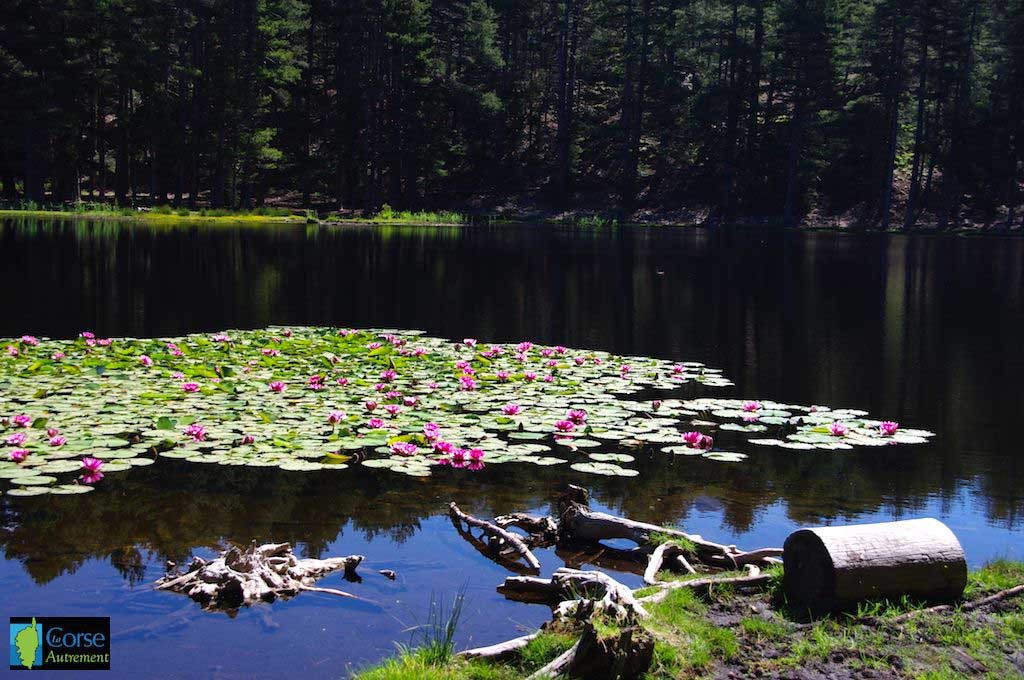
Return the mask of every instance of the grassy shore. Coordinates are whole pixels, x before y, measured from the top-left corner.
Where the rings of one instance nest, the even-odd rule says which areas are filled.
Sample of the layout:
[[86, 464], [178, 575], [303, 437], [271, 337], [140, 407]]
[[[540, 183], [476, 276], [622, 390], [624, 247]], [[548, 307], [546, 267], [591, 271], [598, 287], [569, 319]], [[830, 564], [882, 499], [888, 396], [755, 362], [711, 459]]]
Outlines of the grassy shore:
[[456, 212], [396, 211], [385, 205], [377, 214], [364, 217], [334, 213], [328, 214], [322, 218], [314, 212], [280, 208], [262, 208], [251, 210], [205, 209], [193, 210], [163, 206], [144, 209], [120, 208], [106, 204], [92, 204], [84, 203], [74, 207], [41, 207], [30, 205], [12, 209], [0, 209], [0, 218], [7, 217], [46, 219], [77, 219], [138, 221], [162, 223], [195, 222], [220, 223], [291, 223], [447, 226], [463, 225], [469, 222], [468, 217]]
[[[79, 219], [109, 221], [137, 221], [161, 223], [182, 223], [193, 222], [216, 223], [304, 223], [311, 220], [305, 215], [296, 214], [292, 211], [271, 209], [248, 211], [215, 210], [211, 209], [195, 210], [164, 208], [141, 210], [129, 208], [117, 208], [109, 206], [86, 206], [80, 209], [33, 208], [0, 210], [0, 217], [46, 219], [60, 219], [75, 220]], [[313, 216], [312, 221], [318, 221]]]
[[[919, 603], [882, 601], [865, 604], [857, 611], [810, 620], [787, 607], [780, 589], [781, 570], [766, 593], [743, 596], [724, 586], [703, 598], [686, 589], [676, 589], [664, 600], [647, 608], [651, 616], [642, 623], [655, 640], [654, 662], [645, 677], [649, 680], [710, 677], [854, 678], [859, 677], [911, 678], [935, 680], [970, 677], [1005, 678], [1024, 677], [1024, 596], [967, 611], [959, 606], [945, 612], [921, 611], [909, 618], [898, 619], [902, 614], [922, 608]], [[378, 665], [355, 673], [360, 680], [394, 680], [413, 678], [428, 680], [510, 680], [524, 677], [542, 667], [572, 645], [575, 637], [568, 631], [545, 630], [512, 659], [499, 664], [465, 660], [430, 645], [413, 649], [403, 648], [398, 655]], [[970, 574], [964, 600], [972, 600], [1024, 583], [1024, 562], [997, 561]]]

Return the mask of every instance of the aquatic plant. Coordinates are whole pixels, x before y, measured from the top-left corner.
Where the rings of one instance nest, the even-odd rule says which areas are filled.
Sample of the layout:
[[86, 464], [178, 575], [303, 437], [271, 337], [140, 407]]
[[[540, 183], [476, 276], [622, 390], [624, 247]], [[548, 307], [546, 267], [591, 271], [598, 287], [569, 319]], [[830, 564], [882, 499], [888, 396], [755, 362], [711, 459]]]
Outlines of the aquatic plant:
[[[787, 405], [763, 400], [751, 411], [749, 399], [669, 398], [677, 388], [714, 389], [732, 385], [719, 371], [695, 362], [679, 363], [534, 343], [487, 344], [470, 337], [458, 342], [392, 329], [275, 328], [153, 339], [105, 339], [85, 330], [75, 340], [41, 340], [36, 344], [17, 342], [18, 354], [0, 355], [0, 477], [8, 494], [81, 493], [107, 475], [171, 457], [204, 464], [270, 466], [292, 471], [343, 470], [352, 463], [414, 476], [428, 476], [440, 466], [464, 474], [501, 464], [569, 465], [578, 472], [633, 477], [640, 471], [627, 467], [636, 448], [734, 463], [746, 455], [714, 448], [717, 441], [740, 435], [755, 444], [790, 449], [845, 449], [862, 446], [923, 443], [932, 434], [868, 419], [863, 411]], [[89, 458], [103, 461], [103, 468], [67, 482]], [[833, 422], [848, 428], [842, 437], [831, 434]], [[667, 393], [652, 401], [651, 390]]]

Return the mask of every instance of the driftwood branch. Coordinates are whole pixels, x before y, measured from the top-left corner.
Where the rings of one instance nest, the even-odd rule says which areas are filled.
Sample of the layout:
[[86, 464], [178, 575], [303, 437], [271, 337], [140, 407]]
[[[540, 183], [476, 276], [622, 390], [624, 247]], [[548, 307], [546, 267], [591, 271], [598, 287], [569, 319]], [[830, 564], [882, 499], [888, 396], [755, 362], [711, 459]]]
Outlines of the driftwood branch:
[[[488, 545], [489, 552], [488, 556], [500, 557], [507, 560], [511, 554], [526, 561], [530, 572], [540, 573], [540, 563], [523, 540], [515, 534], [493, 523], [476, 518], [461, 511], [455, 502], [450, 502], [449, 507], [449, 515], [454, 526], [459, 530], [460, 534], [472, 536], [462, 525], [478, 529], [490, 539]], [[477, 538], [477, 543], [483, 543]]]
[[315, 580], [340, 569], [353, 576], [356, 568], [364, 559], [361, 555], [323, 559], [298, 559], [288, 543], [258, 545], [254, 543], [244, 550], [234, 546], [228, 548], [216, 559], [209, 561], [195, 556], [184, 574], [172, 572], [155, 582], [156, 588], [185, 594], [208, 610], [220, 610], [233, 613], [240, 607], [292, 597], [305, 590], [316, 590], [355, 599], [361, 599], [339, 590], [313, 587]]
[[638, 599], [639, 603], [652, 604], [664, 600], [672, 590], [683, 589], [690, 589], [699, 592], [708, 592], [714, 588], [723, 585], [731, 585], [742, 589], [751, 588], [760, 588], [769, 584], [771, 580], [771, 575], [761, 573], [760, 569], [753, 565], [748, 565], [746, 576], [716, 576], [679, 581], [661, 582], [656, 585], [660, 588], [658, 592]]
[[540, 635], [540, 631], [492, 645], [462, 651], [457, 654], [457, 656], [471, 659], [475, 658], [498, 661], [513, 655], [526, 646], [534, 639]]
[[920, 609], [915, 609], [893, 617], [863, 617], [856, 619], [858, 623], [875, 626], [884, 625], [900, 624], [922, 615], [948, 613], [956, 610], [965, 611], [972, 611], [1008, 599], [1024, 595], [1024, 584], [1022, 584], [984, 597], [962, 603], [958, 605], [946, 604]]
[[543, 603], [555, 606], [562, 602], [581, 600], [593, 600], [595, 609], [616, 619], [646, 618], [648, 614], [629, 588], [602, 572], [563, 568], [555, 571], [551, 579], [531, 577], [508, 577], [497, 590], [509, 599], [526, 602]]

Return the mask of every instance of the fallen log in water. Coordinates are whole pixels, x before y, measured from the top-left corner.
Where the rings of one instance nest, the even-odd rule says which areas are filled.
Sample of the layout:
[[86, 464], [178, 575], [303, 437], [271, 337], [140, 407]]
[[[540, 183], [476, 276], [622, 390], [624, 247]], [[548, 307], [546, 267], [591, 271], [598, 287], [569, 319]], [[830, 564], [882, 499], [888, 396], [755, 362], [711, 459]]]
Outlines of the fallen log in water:
[[680, 530], [637, 521], [604, 513], [591, 511], [589, 507], [589, 494], [584, 488], [569, 484], [558, 501], [560, 541], [597, 542], [614, 539], [625, 539], [646, 547], [654, 547], [652, 537], [656, 536], [670, 539], [679, 539], [693, 545], [697, 558], [710, 566], [718, 568], [737, 568], [747, 564], [766, 566], [776, 561], [783, 553], [782, 549], [766, 548], [748, 552], [741, 551], [734, 546], [711, 542], [696, 534], [689, 534]]
[[314, 587], [316, 579], [339, 570], [344, 570], [347, 575], [354, 575], [355, 570], [364, 558], [360, 555], [323, 559], [299, 559], [288, 543], [258, 545], [254, 543], [244, 550], [233, 545], [211, 562], [195, 556], [185, 573], [171, 572], [156, 582], [155, 588], [185, 594], [208, 610], [221, 610], [233, 615], [240, 607], [294, 596], [303, 591], [320, 592], [353, 599], [363, 599], [340, 590]]
[[[463, 512], [454, 501], [449, 504], [449, 515], [453, 524], [462, 536], [468, 540], [484, 554], [514, 571], [534, 573], [540, 573], [540, 564], [522, 538], [494, 523], [479, 519]], [[462, 525], [480, 530], [489, 541], [485, 543]], [[526, 560], [526, 568], [514, 568], [514, 560], [509, 558]], [[480, 546], [485, 546], [482, 551]]]
[[549, 604], [555, 606], [563, 602], [590, 600], [594, 602], [595, 610], [617, 620], [644, 618], [648, 615], [630, 588], [601, 572], [562, 568], [555, 571], [551, 579], [532, 577], [508, 577], [497, 590], [508, 598], [520, 601]]
[[785, 543], [783, 584], [789, 603], [816, 611], [825, 611], [848, 607], [865, 599], [907, 596], [937, 602], [950, 602], [960, 597], [966, 585], [967, 569], [964, 553], [955, 535], [942, 523], [933, 518], [884, 523], [803, 529], [790, 534]]

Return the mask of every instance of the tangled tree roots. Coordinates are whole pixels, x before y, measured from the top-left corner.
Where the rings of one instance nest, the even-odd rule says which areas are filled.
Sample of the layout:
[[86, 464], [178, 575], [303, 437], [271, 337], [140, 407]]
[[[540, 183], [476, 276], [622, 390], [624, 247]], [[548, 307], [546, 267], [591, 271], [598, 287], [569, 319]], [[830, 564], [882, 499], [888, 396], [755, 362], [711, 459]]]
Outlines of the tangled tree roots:
[[[465, 514], [452, 502], [449, 515], [460, 534], [483, 554], [517, 574], [539, 573], [539, 563], [529, 548], [554, 546], [566, 563], [577, 567], [587, 563], [616, 570], [643, 574], [645, 583], [659, 589], [640, 599], [633, 590], [603, 572], [560, 567], [549, 580], [532, 575], [509, 576], [497, 590], [510, 599], [549, 605], [559, 627], [578, 630], [580, 638], [571, 648], [530, 677], [538, 679], [563, 675], [597, 680], [641, 677], [651, 663], [655, 641], [641, 624], [649, 615], [644, 605], [661, 601], [674, 589], [687, 588], [705, 592], [723, 583], [740, 588], [761, 588], [771, 581], [761, 569], [780, 561], [781, 549], [767, 548], [747, 552], [676, 530], [590, 510], [587, 490], [570, 484], [556, 501], [557, 519], [516, 513], [486, 521]], [[502, 659], [517, 654], [536, 634], [461, 653], [468, 658]], [[600, 541], [625, 538], [637, 544], [631, 551], [605, 546]], [[659, 580], [664, 570], [697, 576], [688, 580]], [[514, 527], [525, 534], [512, 533]]]
[[343, 569], [347, 576], [354, 576], [356, 567], [365, 559], [360, 555], [323, 559], [301, 559], [296, 557], [289, 543], [258, 545], [254, 543], [244, 550], [234, 546], [227, 549], [216, 559], [209, 561], [194, 556], [185, 573], [172, 571], [156, 582], [156, 588], [185, 594], [208, 610], [224, 611], [233, 616], [239, 608], [261, 602], [272, 602], [279, 598], [290, 598], [302, 591], [320, 592], [353, 599], [362, 599], [343, 591], [330, 588], [319, 588], [313, 585], [318, 578]]

